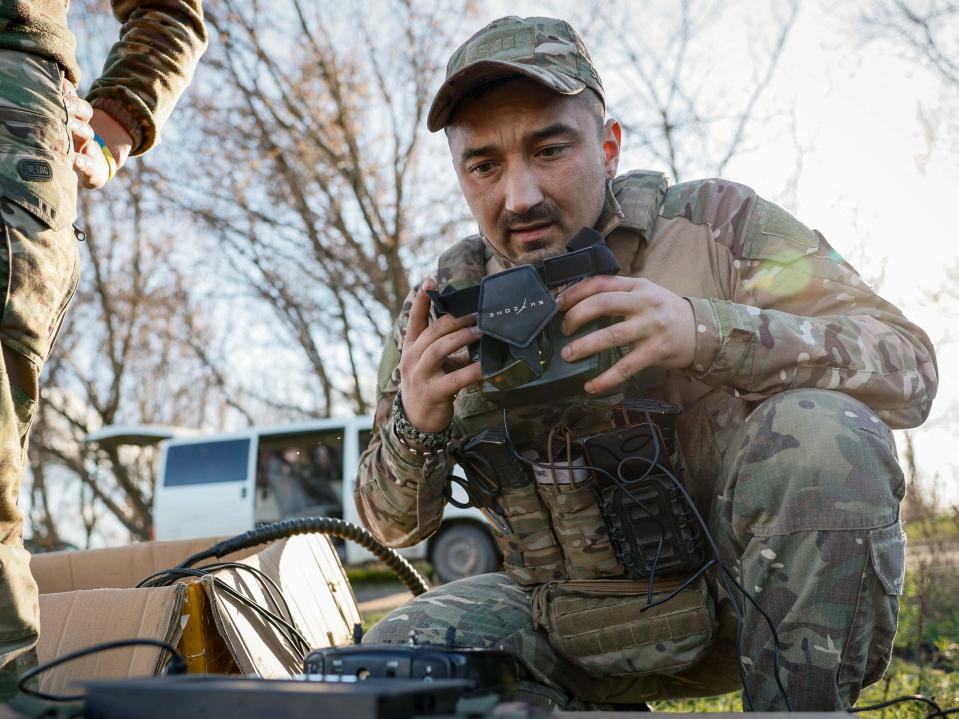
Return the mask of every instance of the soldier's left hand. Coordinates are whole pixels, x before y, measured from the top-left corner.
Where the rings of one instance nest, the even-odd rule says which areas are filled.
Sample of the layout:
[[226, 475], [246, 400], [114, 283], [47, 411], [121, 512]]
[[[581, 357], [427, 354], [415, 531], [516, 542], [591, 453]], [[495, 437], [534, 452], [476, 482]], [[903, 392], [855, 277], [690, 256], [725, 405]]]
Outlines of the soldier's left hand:
[[567, 288], [557, 298], [559, 309], [567, 313], [561, 328], [566, 335], [571, 335], [586, 323], [603, 316], [618, 319], [610, 326], [593, 332], [571, 343], [564, 349], [563, 356], [568, 361], [578, 360], [606, 349], [628, 346], [632, 349], [607, 371], [585, 384], [586, 392], [597, 393], [611, 390], [646, 367], [657, 366], [669, 369], [686, 369], [693, 363], [695, 348], [695, 321], [691, 304], [680, 296], [646, 279], [617, 276], [594, 276]]
[[90, 124], [93, 114], [93, 107], [77, 95], [76, 90], [72, 83], [64, 79], [63, 84], [63, 95], [68, 115], [68, 128], [72, 137], [74, 150], [73, 161], [73, 168], [81, 184], [88, 189], [100, 189], [109, 179], [109, 165], [100, 146], [94, 139], [94, 131]]

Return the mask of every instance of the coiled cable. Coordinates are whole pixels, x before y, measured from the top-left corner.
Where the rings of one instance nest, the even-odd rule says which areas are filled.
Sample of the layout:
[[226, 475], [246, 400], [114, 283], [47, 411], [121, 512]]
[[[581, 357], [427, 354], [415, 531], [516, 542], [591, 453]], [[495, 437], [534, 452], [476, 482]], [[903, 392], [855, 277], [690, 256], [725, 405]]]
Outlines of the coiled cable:
[[429, 591], [429, 583], [408, 561], [393, 549], [382, 544], [368, 530], [337, 518], [312, 516], [287, 519], [255, 528], [235, 537], [219, 542], [208, 549], [192, 555], [178, 565], [176, 569], [186, 569], [203, 560], [222, 557], [231, 553], [276, 540], [302, 534], [317, 533], [333, 536], [352, 541], [369, 550], [392, 570], [415, 597]]

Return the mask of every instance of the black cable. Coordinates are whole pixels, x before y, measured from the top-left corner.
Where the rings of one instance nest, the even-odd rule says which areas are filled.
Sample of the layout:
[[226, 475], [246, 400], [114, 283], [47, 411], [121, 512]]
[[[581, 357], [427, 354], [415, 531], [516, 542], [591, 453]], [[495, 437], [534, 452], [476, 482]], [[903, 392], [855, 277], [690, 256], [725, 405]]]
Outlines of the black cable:
[[[639, 459], [650, 465], [646, 472], [640, 477], [640, 481], [648, 477], [657, 466], [670, 477], [682, 490], [687, 503], [693, 510], [705, 533], [716, 558], [716, 563], [725, 570], [718, 548], [707, 526], [684, 488], [668, 469], [659, 463], [660, 447], [666, 443], [662, 438], [658, 426], [653, 423], [647, 411], [646, 414], [647, 424], [651, 429], [651, 437], [656, 443], [656, 452], [653, 462], [641, 456], [628, 457], [618, 464], [618, 484], [625, 491], [629, 492], [624, 483], [628, 481], [622, 474], [623, 465], [630, 459]], [[720, 573], [717, 580], [726, 592], [736, 618], [736, 656], [737, 668], [743, 688], [744, 708], [749, 712], [752, 708], [752, 699], [747, 685], [745, 668], [742, 662], [742, 635], [745, 616], [724, 574]], [[783, 690], [783, 696], [788, 707], [788, 699]], [[701, 567], [696, 576], [706, 571]], [[688, 581], [694, 581], [695, 576]], [[779, 680], [777, 671], [777, 684]]]
[[[715, 557], [717, 564], [722, 570], [716, 580], [723, 586], [736, 617], [736, 638], [737, 666], [743, 687], [744, 699], [744, 706], [747, 711], [752, 711], [752, 698], [746, 680], [746, 674], [742, 659], [742, 634], [745, 615], [728, 583], [728, 579], [732, 578], [722, 560], [721, 554], [704, 520], [692, 501], [682, 484], [668, 469], [660, 465], [660, 468], [675, 485], [680, 488], [686, 500], [704, 531], [706, 538]], [[788, 709], [789, 703], [784, 690], [781, 690]], [[644, 457], [634, 457], [637, 459], [648, 462]], [[779, 684], [778, 669], [775, 676]], [[778, 664], [774, 654], [774, 665]]]
[[931, 707], [934, 711], [927, 715], [926, 719], [931, 717], [959, 711], [959, 708], [951, 710], [944, 711], [940, 705], [931, 697], [920, 694], [914, 694], [910, 695], [903, 695], [887, 701], [866, 706], [855, 706], [847, 710], [850, 713], [874, 711], [909, 701], [921, 702]]
[[[694, 512], [705, 533], [716, 562], [723, 570], [716, 579], [725, 590], [736, 619], [736, 663], [743, 690], [744, 709], [752, 711], [752, 699], [746, 679], [746, 672], [742, 660], [742, 637], [745, 615], [727, 581], [725, 568], [718, 548], [706, 524], [683, 486], [670, 470], [659, 463], [661, 440], [658, 426], [653, 423], [647, 411], [647, 423], [651, 429], [651, 435], [657, 447], [653, 462], [641, 456], [627, 457], [619, 463], [617, 470], [620, 487], [627, 490], [623, 483], [627, 481], [622, 472], [626, 462], [631, 459], [643, 461], [649, 465], [647, 471], [641, 476], [640, 481], [648, 477], [657, 466], [682, 490], [687, 503]], [[789, 702], [783, 690], [783, 696], [788, 708]], [[702, 567], [696, 576], [705, 571]], [[779, 679], [777, 670], [777, 684]]]
[[951, 708], [931, 713], [927, 715], [924, 719], [936, 719], [939, 717], [945, 717], [945, 716], [959, 713], [959, 707], [953, 707]]
[[[723, 561], [718, 547], [704, 519], [683, 484], [670, 470], [658, 461], [661, 450], [659, 430], [647, 412], [647, 423], [651, 426], [653, 439], [656, 444], [656, 462], [640, 456], [626, 458], [640, 460], [651, 466], [640, 478], [646, 479], [655, 468], [659, 468], [681, 493], [701, 527], [715, 557], [715, 563], [722, 570], [716, 579], [725, 590], [737, 620], [736, 635], [737, 666], [743, 687], [744, 706], [747, 711], [752, 711], [752, 699], [746, 679], [746, 674], [742, 659], [742, 637], [745, 614], [735, 597], [734, 586], [759, 611], [769, 627], [773, 643], [773, 667], [776, 684], [787, 710], [792, 711], [791, 704], [780, 676], [781, 655], [780, 642], [774, 622], [753, 597], [733, 575]], [[664, 534], [658, 519], [623, 484], [628, 480], [620, 473], [625, 460], [619, 465], [620, 474], [618, 478], [602, 468], [587, 465], [580, 468], [598, 472], [606, 476], [615, 483], [651, 518], [656, 519], [661, 538]], [[508, 418], [508, 410], [503, 408], [503, 420], [506, 442], [516, 459], [532, 466], [551, 468], [549, 464], [539, 463], [524, 457], [517, 452], [510, 437]], [[687, 580], [689, 584], [706, 570], [701, 567], [694, 576]]]
[[717, 562], [714, 558], [706, 562], [694, 573], [685, 580], [680, 586], [675, 589], [666, 597], [653, 603], [649, 603], [640, 609], [641, 614], [651, 608], [665, 603], [672, 599], [689, 586], [697, 579], [701, 576]]
[[[611, 473], [601, 467], [583, 464], [585, 465], [576, 465], [577, 469], [584, 469], [603, 474], [613, 483], [619, 486], [649, 518], [655, 521], [659, 534], [660, 547], [664, 539], [665, 535], [660, 518], [649, 510], [642, 501], [631, 492], [628, 487], [623, 486]], [[554, 470], [556, 465], [545, 463], [537, 462], [519, 454], [514, 445], [510, 436], [508, 416], [508, 408], [503, 408], [503, 422], [506, 444], [510, 449], [515, 459], [531, 466]], [[659, 556], [658, 551], [647, 583], [647, 597], [653, 593], [653, 581], [655, 577], [655, 571]]]
[[215, 587], [262, 616], [268, 622], [274, 626], [287, 640], [293, 649], [299, 653], [301, 660], [311, 649], [310, 644], [295, 626], [284, 618], [265, 608], [241, 594], [217, 577], [211, 575], [204, 569], [174, 568], [157, 573], [142, 581], [139, 586], [164, 586], [170, 584], [183, 577], [196, 577], [211, 576]]
[[[780, 643], [777, 630], [771, 618], [759, 605], [755, 599], [732, 574], [721, 558], [718, 547], [701, 514], [683, 485], [668, 468], [659, 465], [660, 469], [673, 483], [682, 494], [703, 530], [723, 572], [729, 579], [761, 614], [766, 621], [771, 633], [773, 641], [773, 653], [774, 675], [780, 693], [786, 705], [787, 711], [792, 711], [788, 697], [780, 677]], [[732, 594], [727, 587], [727, 593], [732, 601]], [[744, 694], [749, 692], [744, 683]], [[741, 647], [737, 647], [737, 651], [741, 651]], [[738, 637], [737, 642], [741, 641]]]
[[233, 569], [239, 571], [246, 571], [252, 573], [259, 583], [265, 594], [277, 609], [285, 609], [287, 618], [294, 624], [295, 619], [279, 585], [265, 572], [258, 568], [238, 562], [221, 562], [208, 565], [197, 568], [210, 572], [225, 569]]
[[389, 567], [416, 597], [429, 590], [429, 585], [419, 572], [403, 557], [391, 548], [382, 544], [367, 530], [337, 518], [327, 517], [301, 517], [288, 519], [262, 526], [216, 544], [208, 549], [193, 555], [179, 564], [177, 568], [186, 568], [206, 559], [217, 558], [247, 548], [300, 534], [317, 533], [330, 535], [353, 541], [369, 550]]
[[[214, 590], [218, 587], [239, 602], [257, 612], [281, 634], [295, 650], [304, 656], [310, 649], [309, 644], [296, 627], [281, 617], [240, 594], [217, 578], [213, 576]], [[151, 582], [144, 581], [140, 586], [167, 586], [184, 577], [200, 577], [207, 576], [207, 573], [201, 570], [185, 569], [172, 569], [156, 574], [157, 579]]]
[[184, 657], [169, 643], [159, 640], [148, 638], [134, 638], [107, 642], [90, 646], [70, 653], [33, 668], [24, 673], [18, 680], [18, 690], [28, 695], [44, 700], [58, 702], [68, 702], [82, 700], [85, 695], [56, 695], [37, 691], [26, 686], [26, 682], [44, 672], [55, 667], [82, 657], [104, 651], [132, 646], [154, 646], [167, 651], [172, 656], [166, 674], [182, 674], [187, 672], [187, 666]]

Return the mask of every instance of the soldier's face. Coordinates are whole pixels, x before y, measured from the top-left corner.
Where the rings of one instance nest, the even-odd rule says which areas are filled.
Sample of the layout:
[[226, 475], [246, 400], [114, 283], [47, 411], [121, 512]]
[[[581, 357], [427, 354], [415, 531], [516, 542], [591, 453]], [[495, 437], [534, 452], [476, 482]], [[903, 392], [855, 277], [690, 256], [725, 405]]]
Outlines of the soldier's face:
[[477, 97], [462, 100], [448, 129], [448, 140], [458, 178], [471, 212], [492, 246], [517, 263], [534, 263], [565, 251], [565, 243], [581, 228], [595, 225], [603, 206], [607, 181], [615, 176], [619, 155], [620, 126], [612, 119], [603, 126], [589, 98], [560, 95], [537, 83], [518, 78], [499, 85]]

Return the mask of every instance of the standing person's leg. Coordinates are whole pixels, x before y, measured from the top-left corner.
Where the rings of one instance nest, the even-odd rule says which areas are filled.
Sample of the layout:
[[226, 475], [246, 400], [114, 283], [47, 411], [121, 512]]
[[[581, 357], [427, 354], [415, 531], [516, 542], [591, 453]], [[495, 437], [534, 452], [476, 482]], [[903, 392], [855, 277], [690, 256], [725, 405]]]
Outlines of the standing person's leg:
[[62, 91], [62, 73], [55, 63], [18, 51], [0, 50], [0, 300], [0, 343], [2, 359], [0, 366], [0, 667], [7, 667], [0, 679], [0, 698], [9, 697], [16, 672], [13, 660], [29, 653], [38, 636], [37, 589], [29, 568], [29, 556], [22, 544], [23, 517], [18, 505], [20, 482], [25, 463], [28, 432], [39, 396], [38, 379], [78, 280], [78, 250], [72, 227], [75, 217], [76, 179], [72, 169], [70, 139]]
[[[905, 539], [899, 523], [899, 504], [904, 492], [904, 478], [897, 461], [891, 432], [869, 408], [841, 393], [822, 390], [792, 390], [765, 401], [750, 415], [735, 437], [726, 456], [728, 480], [715, 501], [711, 525], [729, 566], [774, 622], [780, 639], [780, 674], [794, 711], [844, 710], [856, 701], [862, 687], [879, 680], [888, 663], [895, 631], [903, 577]], [[765, 618], [741, 596], [746, 611], [741, 651], [755, 711], [780, 711], [786, 709], [772, 672], [774, 655], [772, 636]]]

